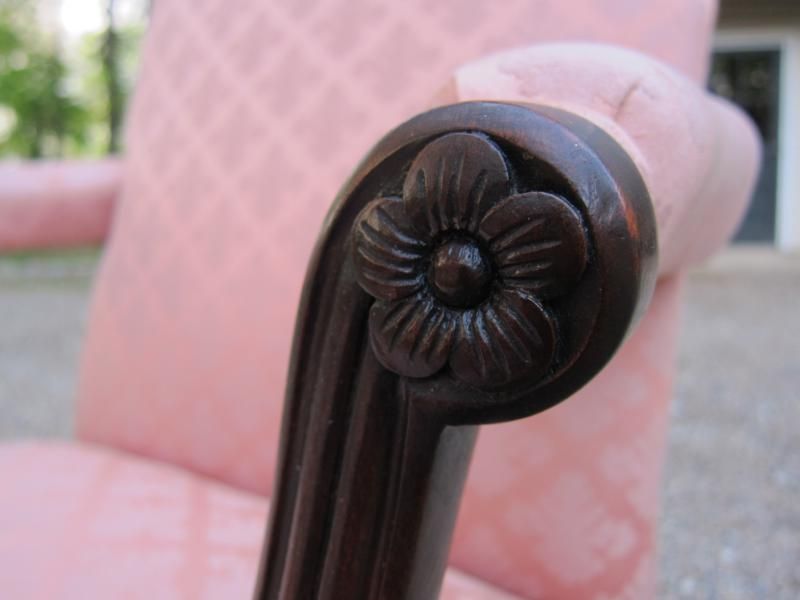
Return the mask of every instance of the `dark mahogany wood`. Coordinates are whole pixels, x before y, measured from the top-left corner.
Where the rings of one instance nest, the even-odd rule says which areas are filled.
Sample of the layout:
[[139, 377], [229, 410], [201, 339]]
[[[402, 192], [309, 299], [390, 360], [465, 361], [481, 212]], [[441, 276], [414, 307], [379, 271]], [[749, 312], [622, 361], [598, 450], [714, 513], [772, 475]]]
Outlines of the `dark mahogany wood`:
[[426, 600], [438, 597], [462, 490], [479, 424], [528, 417], [561, 402], [591, 379], [610, 359], [647, 303], [654, 283], [657, 245], [653, 211], [644, 184], [630, 159], [613, 139], [588, 121], [551, 108], [497, 103], [466, 103], [432, 110], [398, 127], [376, 146], [344, 188], [327, 219], [311, 264], [299, 313], [286, 399], [276, 490], [256, 594], [258, 600]]

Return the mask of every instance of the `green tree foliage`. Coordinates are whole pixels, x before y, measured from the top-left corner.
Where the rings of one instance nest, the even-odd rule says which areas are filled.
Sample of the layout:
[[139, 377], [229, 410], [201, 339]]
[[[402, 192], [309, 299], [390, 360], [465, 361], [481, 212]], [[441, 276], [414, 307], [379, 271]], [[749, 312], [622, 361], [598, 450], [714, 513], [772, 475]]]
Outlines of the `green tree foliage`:
[[57, 35], [43, 31], [32, 4], [23, 0], [0, 0], [0, 156], [16, 156], [30, 158], [76, 156], [96, 156], [119, 150], [119, 129], [125, 104], [131, 88], [142, 26], [115, 27], [113, 19], [113, 0], [107, 0], [108, 25], [104, 31], [87, 34], [68, 49], [60, 48]]
[[84, 132], [90, 116], [77, 100], [65, 93], [64, 84], [66, 69], [55, 44], [33, 28], [32, 23], [24, 21], [24, 10], [3, 6], [0, 10], [0, 108], [3, 122], [0, 128], [0, 154], [10, 154], [33, 158], [64, 155], [68, 145], [79, 147], [84, 143]]
[[143, 26], [127, 25], [85, 35], [78, 45], [73, 72], [81, 73], [76, 84], [80, 91], [80, 98], [91, 114], [89, 129], [88, 149], [94, 153], [117, 152], [120, 148], [120, 133], [125, 108], [132, 89], [138, 64], [138, 51], [144, 30]]

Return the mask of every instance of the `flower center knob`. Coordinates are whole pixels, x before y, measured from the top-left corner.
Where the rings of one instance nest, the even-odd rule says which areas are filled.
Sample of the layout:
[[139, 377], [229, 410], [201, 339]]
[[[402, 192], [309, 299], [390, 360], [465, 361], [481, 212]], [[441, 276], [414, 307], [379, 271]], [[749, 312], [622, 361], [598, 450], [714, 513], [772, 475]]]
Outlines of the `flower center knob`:
[[433, 253], [428, 278], [435, 295], [447, 305], [458, 308], [467, 308], [479, 304], [488, 294], [492, 278], [492, 269], [489, 261], [476, 243], [468, 239], [452, 238], [439, 245]]

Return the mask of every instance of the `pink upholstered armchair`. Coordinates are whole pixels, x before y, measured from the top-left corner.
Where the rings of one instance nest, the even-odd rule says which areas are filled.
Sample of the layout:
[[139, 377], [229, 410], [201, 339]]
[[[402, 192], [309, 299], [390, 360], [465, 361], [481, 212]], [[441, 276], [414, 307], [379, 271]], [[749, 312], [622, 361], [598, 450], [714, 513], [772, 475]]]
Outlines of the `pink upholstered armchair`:
[[103, 259], [95, 282], [78, 392], [76, 441], [9, 443], [0, 448], [0, 589], [11, 598], [244, 598], [253, 590], [273, 478], [292, 330], [305, 268], [318, 230], [338, 188], [369, 147], [398, 122], [432, 105], [469, 100], [524, 101], [563, 109], [593, 122], [625, 149], [642, 175], [655, 208], [659, 243], [659, 278], [650, 308], [615, 357], [593, 381], [565, 403], [534, 418], [482, 428], [464, 495], [442, 597], [493, 600], [507, 598], [644, 599], [653, 597], [659, 477], [673, 376], [682, 269], [704, 258], [724, 243], [737, 224], [753, 183], [759, 148], [753, 129], [739, 111], [703, 91], [716, 8], [711, 0], [629, 2], [624, 0], [383, 2], [332, 0], [241, 2], [234, 10], [223, 0], [160, 0], [155, 3], [135, 98], [128, 117], [126, 153], [119, 163], [0, 165], [0, 250], [105, 241]]

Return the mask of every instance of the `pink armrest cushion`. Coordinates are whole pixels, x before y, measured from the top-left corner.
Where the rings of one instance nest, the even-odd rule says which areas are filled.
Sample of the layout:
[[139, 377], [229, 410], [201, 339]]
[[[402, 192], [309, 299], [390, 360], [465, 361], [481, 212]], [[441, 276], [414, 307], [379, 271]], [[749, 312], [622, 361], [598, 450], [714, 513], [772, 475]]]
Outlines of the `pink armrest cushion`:
[[0, 162], [0, 251], [26, 250], [91, 244], [103, 241], [110, 228], [114, 201], [121, 185], [121, 162], [115, 158], [97, 161], [25, 162]]
[[701, 261], [717, 250], [730, 238], [743, 215], [754, 185], [760, 158], [760, 142], [752, 122], [740, 109], [714, 96], [667, 65], [639, 53], [613, 46], [575, 43], [542, 45], [499, 53], [460, 68], [439, 100], [500, 99], [550, 105], [584, 116], [611, 134], [636, 162], [651, 195], [658, 222], [660, 273], [668, 273]]

